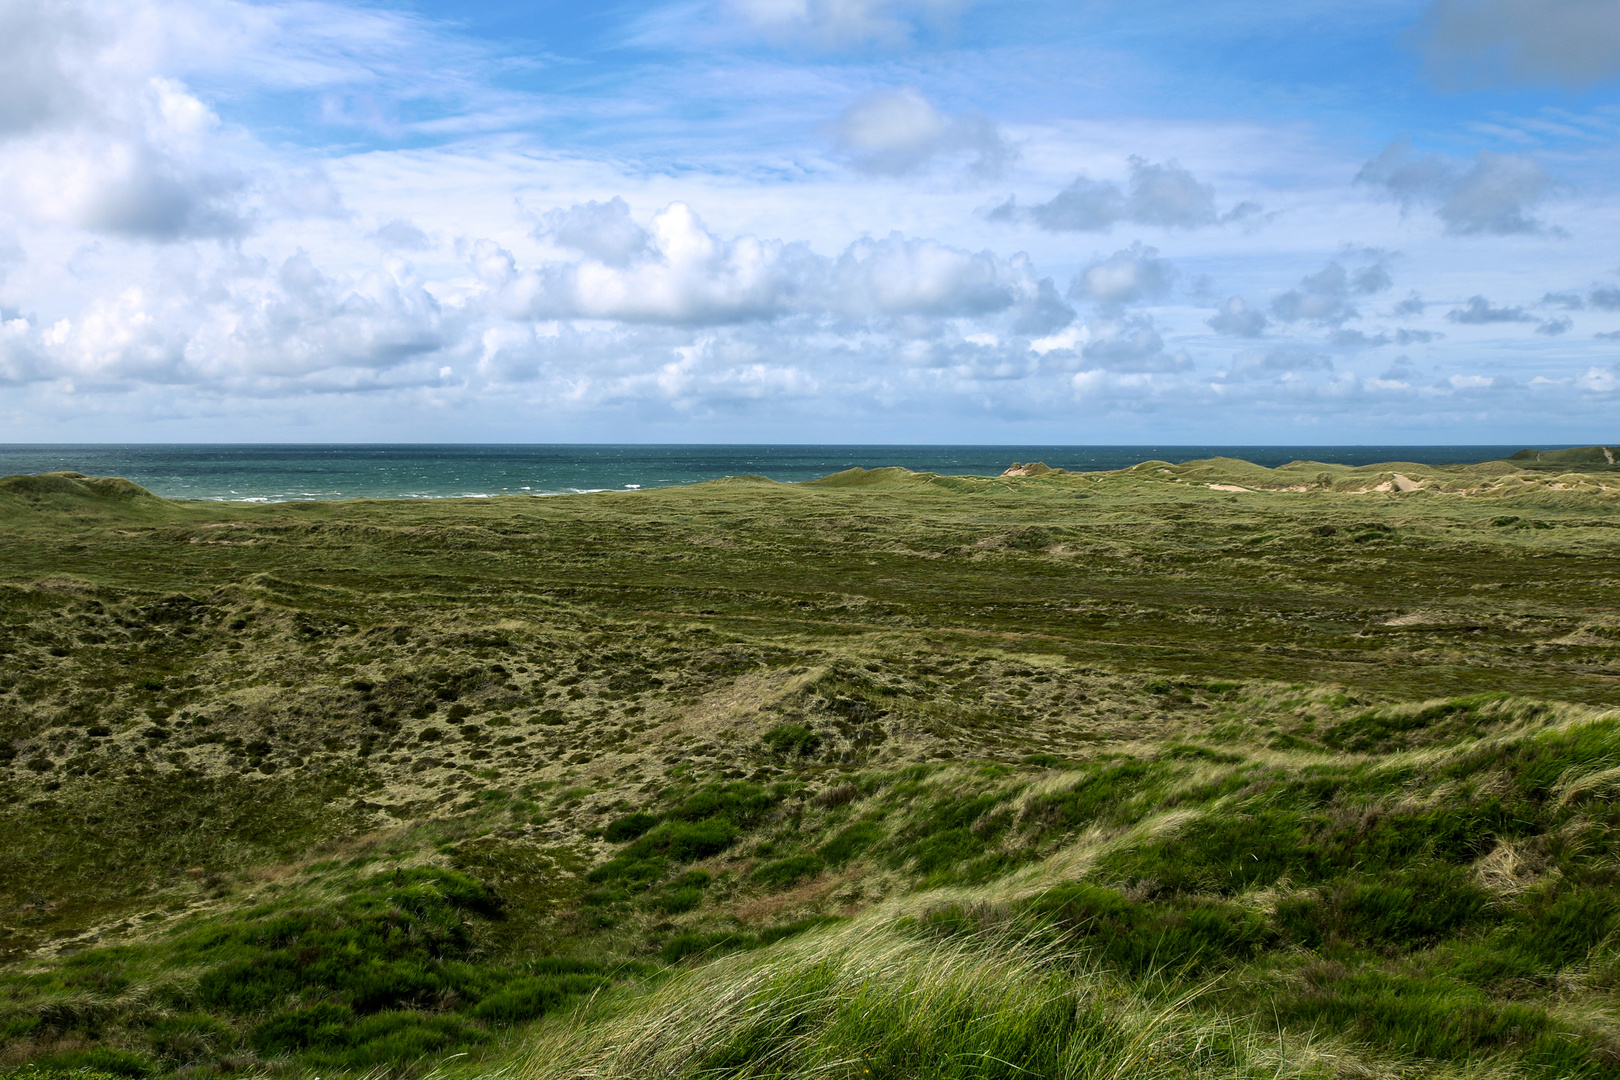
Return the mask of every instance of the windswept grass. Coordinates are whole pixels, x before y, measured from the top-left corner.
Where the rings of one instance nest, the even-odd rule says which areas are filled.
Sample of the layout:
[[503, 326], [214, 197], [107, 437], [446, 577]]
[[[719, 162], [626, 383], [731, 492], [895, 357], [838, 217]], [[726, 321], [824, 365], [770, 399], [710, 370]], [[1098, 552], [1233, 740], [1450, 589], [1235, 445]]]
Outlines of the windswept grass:
[[1204, 1008], [1199, 989], [1179, 996], [1145, 997], [1078, 956], [1029, 938], [930, 940], [906, 936], [872, 918], [753, 953], [719, 959], [650, 990], [588, 1008], [540, 1032], [520, 1075], [526, 1080], [592, 1080], [695, 1077], [1016, 1078], [1278, 1077], [1331, 1075], [1334, 1064], [1355, 1060], [1343, 1047], [1247, 1029]]

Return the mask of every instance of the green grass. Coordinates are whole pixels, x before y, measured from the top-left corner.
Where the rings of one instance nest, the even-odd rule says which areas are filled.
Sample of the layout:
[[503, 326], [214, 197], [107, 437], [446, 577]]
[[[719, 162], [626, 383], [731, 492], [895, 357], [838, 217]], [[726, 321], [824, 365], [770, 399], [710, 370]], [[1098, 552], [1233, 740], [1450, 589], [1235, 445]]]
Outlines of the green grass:
[[[358, 1069], [397, 1064], [488, 1043], [494, 1031], [535, 1018], [611, 984], [608, 973], [599, 963], [549, 956], [504, 966], [486, 962], [475, 945], [475, 922], [499, 917], [501, 904], [485, 886], [454, 869], [420, 866], [355, 878], [344, 876], [325, 891], [235, 912], [153, 942], [80, 952], [49, 973], [10, 979], [0, 1024], [10, 1037], [39, 1041], [112, 1040], [121, 1066], [86, 1058], [84, 1064], [113, 1071], [138, 1068], [143, 1076], [179, 1066], [227, 1062], [248, 1049], [265, 1061], [290, 1055], [315, 1068]], [[46, 1054], [39, 1060], [56, 1063], [61, 1054]]]
[[1609, 1009], [1620, 978], [1620, 757], [1618, 501], [1572, 461], [1397, 469], [1427, 488], [1407, 495], [1372, 490], [1397, 468], [1154, 462], [1115, 474], [993, 479], [857, 471], [805, 486], [746, 480], [609, 497], [255, 506], [168, 504], [123, 485], [60, 477], [0, 484], [0, 1076], [423, 1075], [430, 1070], [623, 1075], [1059, 1076], [1617, 1076], [1620, 1039]]

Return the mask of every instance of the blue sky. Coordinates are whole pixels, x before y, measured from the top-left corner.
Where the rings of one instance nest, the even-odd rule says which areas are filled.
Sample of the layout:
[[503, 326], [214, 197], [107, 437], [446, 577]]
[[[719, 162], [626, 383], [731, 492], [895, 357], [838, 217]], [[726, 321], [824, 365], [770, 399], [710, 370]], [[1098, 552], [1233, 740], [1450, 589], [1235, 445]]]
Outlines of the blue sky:
[[695, 0], [686, 3], [401, 5], [223, 0], [0, 0], [0, 409], [0, 441], [747, 441], [1349, 443], [1614, 441], [1620, 375], [1620, 0], [972, 3], [967, 0]]

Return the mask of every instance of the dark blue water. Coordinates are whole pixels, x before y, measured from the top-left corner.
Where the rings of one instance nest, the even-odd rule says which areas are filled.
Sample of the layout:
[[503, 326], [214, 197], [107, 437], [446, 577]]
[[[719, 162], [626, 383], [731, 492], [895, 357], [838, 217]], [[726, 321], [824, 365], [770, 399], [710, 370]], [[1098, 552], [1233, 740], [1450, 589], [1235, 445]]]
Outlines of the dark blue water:
[[1493, 460], [1523, 449], [1518, 446], [849, 446], [785, 445], [743, 446], [663, 445], [299, 445], [0, 445], [0, 475], [64, 471], [126, 478], [169, 498], [259, 501], [356, 498], [417, 498], [566, 493], [688, 484], [730, 475], [759, 474], [784, 482], [809, 480], [852, 467], [902, 466], [913, 470], [956, 475], [997, 475], [1014, 462], [1039, 462], [1073, 471], [1106, 471], [1158, 458], [1177, 462], [1217, 456], [1238, 457], [1272, 468], [1299, 459], [1359, 465], [1390, 461], [1446, 464]]

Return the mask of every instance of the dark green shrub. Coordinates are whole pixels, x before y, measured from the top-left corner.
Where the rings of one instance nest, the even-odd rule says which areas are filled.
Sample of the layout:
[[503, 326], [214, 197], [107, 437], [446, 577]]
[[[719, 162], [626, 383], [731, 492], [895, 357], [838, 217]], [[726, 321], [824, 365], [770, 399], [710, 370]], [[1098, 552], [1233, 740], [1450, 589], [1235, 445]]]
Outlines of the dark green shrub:
[[829, 865], [842, 866], [883, 836], [882, 828], [875, 822], [863, 821], [852, 824], [836, 835], [819, 849], [819, 854]]
[[431, 1054], [440, 1054], [458, 1045], [473, 1045], [488, 1041], [489, 1035], [454, 1015], [426, 1015], [418, 1012], [395, 1011], [360, 1018], [349, 1031], [346, 1045], [327, 1048], [313, 1048], [304, 1057], [313, 1064], [361, 1069], [382, 1064], [392, 1065], [411, 1062]]
[[815, 928], [847, 921], [845, 916], [815, 916], [789, 923], [763, 929], [757, 934], [759, 945], [768, 945], [787, 938], [793, 937]]
[[1105, 960], [1137, 976], [1163, 970], [1174, 973], [1193, 972], [1240, 963], [1255, 956], [1276, 937], [1260, 914], [1236, 905], [1203, 900], [1174, 903], [1134, 903], [1115, 890], [1076, 883], [1055, 888], [1032, 901], [1028, 908], [1053, 922], [1068, 935], [1088, 942]]
[[1563, 1078], [1613, 1076], [1613, 1069], [1587, 1039], [1573, 1032], [1561, 1031], [1547, 1012], [1535, 1006], [1494, 1000], [1469, 985], [1447, 977], [1424, 978], [1394, 975], [1368, 965], [1322, 981], [1306, 993], [1280, 996], [1274, 1000], [1281, 1020], [1303, 1026], [1321, 1025], [1348, 1032], [1360, 1040], [1416, 1058], [1458, 1061], [1512, 1049], [1520, 1062], [1548, 1069], [1547, 1075]]
[[206, 1014], [188, 1014], [158, 1021], [147, 1030], [147, 1037], [155, 1053], [167, 1060], [182, 1064], [198, 1061], [229, 1051], [235, 1043], [235, 1034], [232, 1029], [217, 1019]]
[[578, 974], [536, 976], [512, 981], [473, 1007], [470, 1014], [479, 1019], [505, 1024], [515, 1023], [536, 1018], [554, 1009], [571, 998], [591, 993], [610, 984], [609, 980], [599, 975]]
[[1413, 733], [1423, 732], [1426, 739], [1455, 736], [1474, 732], [1480, 725], [1478, 713], [1486, 705], [1510, 697], [1505, 693], [1484, 693], [1445, 701], [1414, 711], [1374, 709], [1328, 729], [1321, 738], [1325, 744], [1336, 749], [1385, 752], [1413, 741]]
[[333, 1048], [347, 1045], [350, 1040], [350, 1029], [356, 1016], [350, 1008], [332, 1003], [322, 1003], [280, 1014], [257, 1026], [249, 1035], [249, 1044], [262, 1056], [268, 1057], [292, 1053], [311, 1047]]
[[787, 756], [808, 756], [816, 752], [821, 746], [822, 739], [815, 731], [805, 726], [796, 724], [781, 724], [764, 733], [763, 740], [767, 747], [776, 754]]
[[1338, 939], [1373, 945], [1393, 944], [1412, 948], [1478, 923], [1486, 916], [1491, 898], [1464, 869], [1427, 862], [1401, 871], [1392, 867], [1391, 872], [1375, 877], [1353, 877], [1322, 893], [1292, 898], [1277, 907], [1277, 923], [1298, 941], [1311, 946]]
[[1025, 813], [1044, 829], [1063, 830], [1090, 824], [1095, 821], [1116, 819], [1120, 809], [1162, 770], [1162, 766], [1147, 762], [1129, 761], [1098, 768], [1094, 774], [1079, 781], [1066, 791], [1054, 793], [1034, 799]]
[[749, 782], [736, 781], [725, 784], [708, 784], [687, 796], [673, 812], [672, 816], [690, 822], [698, 822], [710, 819], [721, 819], [739, 828], [747, 828], [756, 823], [780, 800], [779, 796]]
[[608, 824], [604, 832], [605, 839], [613, 843], [624, 843], [635, 839], [643, 835], [660, 821], [657, 816], [642, 812], [636, 812], [617, 819]]
[[657, 857], [649, 858], [620, 857], [593, 869], [587, 875], [587, 880], [594, 883], [609, 881], [622, 881], [632, 885], [645, 885], [663, 876], [668, 869], [666, 860]]
[[683, 913], [694, 909], [700, 905], [703, 894], [701, 890], [695, 887], [687, 887], [659, 891], [645, 901], [647, 907], [670, 915]]
[[754, 869], [751, 876], [754, 880], [772, 888], [783, 888], [792, 884], [803, 878], [815, 875], [823, 869], [824, 863], [819, 856], [806, 854], [794, 856], [764, 864]]
[[667, 963], [676, 963], [693, 955], [736, 951], [754, 947], [758, 940], [750, 935], [732, 932], [716, 934], [684, 933], [670, 939], [660, 951], [660, 958]]
[[1514, 934], [1515, 946], [1549, 966], [1562, 967], [1585, 960], [1590, 952], [1613, 933], [1620, 919], [1620, 897], [1606, 890], [1574, 889], [1551, 895], [1545, 894], [1531, 897], [1521, 923]]
[[1309, 840], [1302, 815], [1278, 810], [1265, 810], [1251, 815], [1235, 814], [1214, 815], [1193, 822], [1178, 836], [1155, 839], [1132, 851], [1121, 852], [1103, 861], [1107, 870], [1132, 884], [1152, 880], [1162, 891], [1236, 893], [1252, 886], [1272, 884], [1285, 873], [1303, 882], [1323, 879], [1324, 856]]
[[37, 1071], [44, 1074], [72, 1074], [76, 1080], [83, 1076], [104, 1075], [129, 1078], [142, 1078], [150, 1076], [157, 1071], [153, 1063], [140, 1055], [124, 1051], [106, 1048], [92, 1048], [47, 1055], [37, 1059], [32, 1063]]
[[683, 822], [668, 822], [651, 831], [626, 849], [624, 857], [634, 859], [661, 855], [678, 862], [689, 862], [720, 853], [730, 847], [736, 840], [738, 829], [730, 820], [719, 816], [693, 823]]
[[417, 867], [393, 872], [386, 880], [398, 890], [388, 895], [391, 901], [418, 914], [424, 914], [438, 906], [435, 897], [454, 909], [492, 916], [500, 911], [499, 901], [492, 892], [474, 878], [455, 870], [435, 867]]

